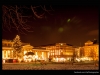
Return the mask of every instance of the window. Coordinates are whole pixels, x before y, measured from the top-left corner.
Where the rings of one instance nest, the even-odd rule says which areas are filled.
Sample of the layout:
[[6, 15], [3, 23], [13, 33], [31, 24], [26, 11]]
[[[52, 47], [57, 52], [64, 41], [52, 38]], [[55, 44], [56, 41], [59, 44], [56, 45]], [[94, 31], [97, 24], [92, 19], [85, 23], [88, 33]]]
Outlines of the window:
[[3, 47], [6, 47], [8, 45], [5, 43], [4, 42]]
[[8, 47], [11, 47], [11, 44], [8, 44]]
[[10, 51], [8, 51], [8, 59], [10, 56]]
[[6, 50], [4, 50], [4, 59], [6, 56]]
[[54, 53], [53, 54], [54, 56]]
[[61, 47], [63, 45], [61, 42]]
[[59, 51], [59, 56], [60, 54], [60, 49]]
[[55, 55], [58, 55], [58, 50], [55, 50]]
[[54, 52], [54, 51], [55, 50], [51, 51]]

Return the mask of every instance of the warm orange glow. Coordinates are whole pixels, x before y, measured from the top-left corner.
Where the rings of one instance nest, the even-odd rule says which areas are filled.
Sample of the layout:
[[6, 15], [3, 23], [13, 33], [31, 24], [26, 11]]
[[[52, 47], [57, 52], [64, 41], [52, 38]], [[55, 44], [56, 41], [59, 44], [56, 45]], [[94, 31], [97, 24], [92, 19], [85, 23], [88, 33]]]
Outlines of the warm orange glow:
[[[82, 60], [82, 61], [89, 60], [87, 61], [95, 60], [99, 60], [99, 45], [97, 44], [93, 45], [95, 44], [89, 43], [89, 41], [87, 42], [85, 46], [77, 48], [72, 47], [74, 46], [69, 46], [64, 43], [56, 43], [56, 45], [52, 46], [48, 46], [44, 49], [46, 50], [37, 49], [33, 49], [35, 48], [29, 44], [25, 45], [22, 47], [23, 53], [23, 58], [18, 58], [18, 59], [20, 63], [23, 59], [25, 62], [29, 62], [37, 60], [48, 60], [50, 57], [52, 61], [56, 62], [60, 62], [64, 61], [62, 62], [68, 61], [72, 61], [70, 60], [74, 57], [73, 56], [77, 59], [74, 59], [79, 62]], [[2, 46], [2, 59], [15, 59], [13, 57], [13, 49], [14, 48], [10, 47]], [[25, 56], [25, 54], [28, 52], [33, 52], [34, 54], [34, 56], [30, 56], [29, 54], [29, 56]], [[10, 41], [10, 43], [9, 42], [9, 41], [5, 40], [7, 41], [2, 41], [2, 43], [8, 45], [7, 43], [8, 43], [11, 44], [10, 46], [12, 46], [12, 43], [14, 43]], [[73, 55], [76, 54], [75, 56]], [[2, 61], [5, 62], [4, 60]]]

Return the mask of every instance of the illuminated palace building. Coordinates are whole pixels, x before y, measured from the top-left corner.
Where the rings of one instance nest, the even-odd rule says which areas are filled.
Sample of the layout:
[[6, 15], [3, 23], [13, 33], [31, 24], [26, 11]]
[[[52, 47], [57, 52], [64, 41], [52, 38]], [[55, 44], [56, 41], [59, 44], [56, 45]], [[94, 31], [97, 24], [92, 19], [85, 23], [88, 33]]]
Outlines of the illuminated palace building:
[[49, 58], [49, 59], [53, 59], [51, 60], [57, 62], [69, 60], [73, 59], [74, 53], [75, 48], [73, 46], [67, 45], [65, 44], [67, 43], [55, 43], [57, 44], [47, 46], [46, 49], [47, 50], [49, 50], [49, 55], [50, 53]]
[[93, 42], [89, 40], [89, 42], [88, 40], [85, 44], [85, 46], [83, 46], [83, 50], [84, 48], [83, 53], [84, 53], [83, 56], [89, 58], [93, 58], [93, 60], [99, 60], [99, 45], [97, 43], [93, 43]]
[[[94, 42], [88, 41], [84, 44], [86, 45], [82, 47], [75, 47], [71, 45], [64, 43], [58, 43], [50, 45], [43, 46], [39, 47], [34, 47], [32, 46], [28, 43], [22, 43], [22, 48], [21, 48], [23, 56], [23, 57], [19, 59], [21, 59], [27, 62], [28, 61], [43, 60], [56, 62], [60, 62], [64, 61], [62, 62], [68, 61], [72, 61], [74, 58], [74, 60], [76, 59], [77, 61], [84, 60], [99, 60], [99, 45], [97, 44], [92, 43]], [[2, 58], [3, 60], [8, 59], [15, 59], [17, 58], [13, 57], [14, 53], [14, 49], [13, 44], [15, 43], [11, 40], [4, 40], [3, 38], [2, 43]]]
[[[39, 60], [37, 59], [45, 59], [45, 60], [49, 57], [48, 54], [49, 51], [45, 49], [41, 48], [40, 49], [36, 49], [28, 43], [22, 43], [22, 49], [21, 49], [23, 52], [23, 60], [25, 60], [25, 58], [27, 55], [26, 54], [30, 52], [30, 54], [29, 53], [29, 58], [32, 58], [35, 60], [35, 59]], [[14, 52], [13, 43], [15, 43], [11, 40], [2, 40], [2, 59], [16, 59], [12, 56], [14, 55], [13, 50]], [[30, 56], [31, 53], [34, 53], [33, 58], [32, 56], [31, 54]], [[27, 56], [27, 58], [28, 58], [28, 57]]]
[[[66, 43], [57, 43], [54, 45], [49, 45], [44, 47], [40, 47], [36, 48], [32, 46], [28, 43], [22, 43], [23, 58], [25, 61], [25, 58], [24, 57], [28, 55], [25, 55], [29, 52], [33, 52], [34, 53], [34, 57], [33, 57], [35, 61], [35, 59], [40, 60], [47, 60], [55, 58], [59, 58], [57, 59], [62, 58], [63, 58], [67, 56], [68, 59], [69, 57], [69, 61], [73, 56], [73, 54], [74, 48], [71, 46], [66, 45]], [[2, 59], [14, 59], [13, 54], [14, 56], [13, 50], [14, 52], [13, 43], [15, 43], [11, 40], [2, 40]]]

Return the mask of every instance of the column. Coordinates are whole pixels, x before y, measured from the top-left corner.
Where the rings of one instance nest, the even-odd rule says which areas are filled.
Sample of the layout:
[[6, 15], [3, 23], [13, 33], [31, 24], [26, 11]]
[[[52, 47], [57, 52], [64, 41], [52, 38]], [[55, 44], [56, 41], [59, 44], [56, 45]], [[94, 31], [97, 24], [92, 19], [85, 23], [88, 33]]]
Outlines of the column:
[[48, 57], [49, 59], [49, 51], [47, 55]]
[[37, 57], [37, 53], [36, 51], [36, 55]]
[[13, 59], [13, 50], [11, 50], [11, 55]]
[[4, 51], [2, 51], [2, 59], [4, 59]]
[[11, 57], [11, 49], [10, 51], [10, 59]]
[[8, 51], [6, 49], [6, 58], [8, 58]]
[[44, 55], [45, 61], [47, 59], [46, 52], [45, 50]]
[[49, 57], [48, 56], [48, 52], [46, 50], [46, 59], [47, 61]]
[[44, 60], [44, 52], [42, 52], [42, 57]]
[[61, 51], [62, 50], [59, 50], [59, 56]]
[[36, 55], [36, 56], [38, 60], [37, 50], [36, 53], [35, 51]]

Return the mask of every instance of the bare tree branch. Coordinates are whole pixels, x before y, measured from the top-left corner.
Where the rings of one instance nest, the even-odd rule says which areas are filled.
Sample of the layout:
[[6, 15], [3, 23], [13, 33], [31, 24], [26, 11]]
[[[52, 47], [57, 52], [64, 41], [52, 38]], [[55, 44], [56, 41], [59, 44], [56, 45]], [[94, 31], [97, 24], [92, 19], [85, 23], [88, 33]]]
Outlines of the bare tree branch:
[[40, 15], [39, 16], [35, 10], [36, 9], [38, 9], [36, 8], [40, 6], [34, 7], [31, 5], [32, 12], [33, 12], [36, 17], [40, 19], [43, 18], [43, 17], [45, 13], [44, 13]]
[[45, 4], [43, 8], [41, 5], [41, 7], [43, 10], [51, 15], [53, 15], [49, 12], [53, 10], [50, 5], [50, 9], [51, 7], [52, 10], [47, 10]]
[[[33, 17], [27, 14], [27, 15], [24, 14], [25, 8], [27, 10], [31, 10], [35, 16], [36, 18], [41, 19], [46, 17], [45, 14], [46, 12], [50, 14], [49, 11], [51, 11], [51, 10], [47, 10], [44, 4], [44, 7], [40, 6], [32, 6], [31, 4], [31, 7], [23, 6], [16, 6], [18, 5], [13, 6], [9, 6], [3, 5], [2, 8], [3, 15], [2, 16], [2, 21], [3, 21], [2, 25], [2, 29], [5, 30], [5, 28], [9, 30], [10, 32], [11, 29], [15, 29], [17, 31], [22, 34], [25, 34], [25, 32], [33, 32], [33, 27], [29, 25], [25, 24], [28, 22], [28, 18], [29, 18]], [[41, 8], [42, 9], [42, 13], [38, 12], [37, 9], [37, 8]], [[49, 7], [52, 9], [51, 6]]]

